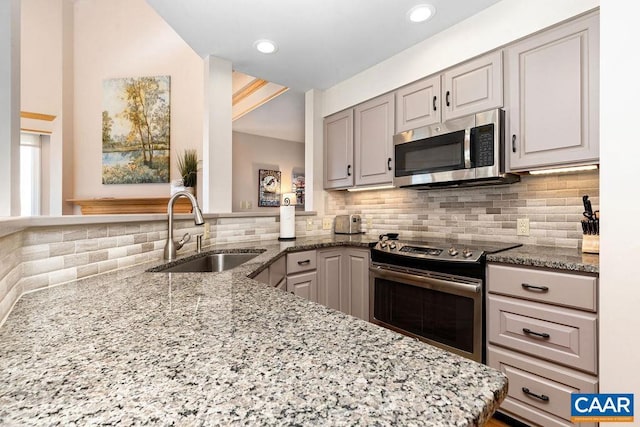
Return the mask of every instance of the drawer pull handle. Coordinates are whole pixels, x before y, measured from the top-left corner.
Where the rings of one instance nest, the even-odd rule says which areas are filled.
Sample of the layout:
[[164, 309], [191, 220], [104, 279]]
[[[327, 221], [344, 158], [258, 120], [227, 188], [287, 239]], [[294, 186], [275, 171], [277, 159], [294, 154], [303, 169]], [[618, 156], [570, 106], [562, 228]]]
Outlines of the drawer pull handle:
[[523, 387], [522, 390], [526, 395], [536, 398], [542, 401], [547, 402], [549, 401], [549, 397], [543, 394], [539, 395], [532, 392], [526, 387]]
[[527, 328], [524, 328], [522, 329], [525, 334], [538, 336], [546, 339], [551, 337], [550, 336], [548, 333], [541, 333], [533, 331]]
[[549, 288], [545, 286], [541, 286], [531, 285], [526, 283], [522, 283], [521, 285], [524, 289], [532, 291], [538, 291], [543, 293], [549, 291]]
[[305, 260], [296, 262], [301, 266], [305, 265], [309, 265], [310, 263], [310, 259]]

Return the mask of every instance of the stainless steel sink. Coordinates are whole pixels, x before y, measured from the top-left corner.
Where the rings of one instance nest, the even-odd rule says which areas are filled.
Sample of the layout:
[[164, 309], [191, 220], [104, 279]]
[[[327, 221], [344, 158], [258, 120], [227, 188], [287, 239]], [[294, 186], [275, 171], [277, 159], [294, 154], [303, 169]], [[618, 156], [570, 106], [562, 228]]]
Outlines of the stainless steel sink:
[[203, 254], [203, 256], [193, 259], [188, 259], [183, 262], [172, 263], [165, 267], [161, 266], [148, 270], [154, 272], [219, 272], [231, 269], [240, 265], [254, 258], [262, 252], [253, 252], [251, 253], [223, 253]]

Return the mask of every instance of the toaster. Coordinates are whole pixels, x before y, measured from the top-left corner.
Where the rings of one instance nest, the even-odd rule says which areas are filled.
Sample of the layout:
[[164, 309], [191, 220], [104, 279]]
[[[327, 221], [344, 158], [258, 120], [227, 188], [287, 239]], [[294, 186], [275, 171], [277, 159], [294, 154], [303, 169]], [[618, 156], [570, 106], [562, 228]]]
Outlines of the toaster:
[[358, 234], [362, 233], [361, 220], [361, 216], [357, 214], [352, 214], [350, 215], [337, 215], [335, 218], [335, 223], [334, 232], [337, 234]]

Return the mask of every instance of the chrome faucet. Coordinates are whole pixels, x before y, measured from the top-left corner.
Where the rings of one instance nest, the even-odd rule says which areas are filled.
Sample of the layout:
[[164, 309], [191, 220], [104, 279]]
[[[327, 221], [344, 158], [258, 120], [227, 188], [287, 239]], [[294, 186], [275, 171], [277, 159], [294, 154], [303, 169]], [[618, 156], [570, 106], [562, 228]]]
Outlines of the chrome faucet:
[[173, 210], [175, 202], [179, 197], [186, 197], [191, 201], [195, 224], [200, 225], [204, 224], [204, 219], [195, 197], [191, 193], [184, 191], [178, 191], [170, 199], [168, 203], [168, 235], [164, 250], [164, 260], [175, 260], [177, 251], [188, 241], [188, 233], [178, 242], [174, 242], [173, 237]]

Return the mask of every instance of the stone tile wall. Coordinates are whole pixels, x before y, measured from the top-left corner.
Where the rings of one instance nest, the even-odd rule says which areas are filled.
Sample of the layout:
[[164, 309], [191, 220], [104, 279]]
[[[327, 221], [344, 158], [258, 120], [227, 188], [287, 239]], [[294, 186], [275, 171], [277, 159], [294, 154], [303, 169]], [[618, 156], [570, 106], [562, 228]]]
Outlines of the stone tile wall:
[[[331, 215], [353, 213], [360, 213], [363, 217], [363, 226], [371, 233], [400, 232], [402, 238], [449, 238], [483, 240], [496, 240], [557, 247], [579, 248], [582, 240], [581, 220], [583, 211], [582, 196], [588, 194], [595, 210], [599, 208], [599, 171], [592, 171], [562, 175], [536, 176], [524, 175], [519, 183], [497, 186], [429, 190], [399, 189], [365, 192], [329, 192], [326, 201], [326, 212]], [[517, 218], [528, 218], [530, 222], [530, 237], [516, 236], [516, 222]]]
[[[167, 235], [167, 224], [166, 220], [148, 222], [42, 227], [32, 227], [0, 238], [0, 323], [4, 319], [13, 304], [22, 293], [153, 260], [161, 260]], [[229, 218], [207, 219], [210, 226], [211, 238], [202, 242], [206, 246], [213, 242], [224, 243], [276, 239], [279, 235], [279, 219], [275, 217], [251, 217], [247, 218]], [[177, 240], [188, 231], [193, 237], [181, 250], [181, 254], [195, 251], [195, 235], [203, 233], [203, 227], [194, 226], [192, 219], [174, 221], [174, 239]], [[321, 233], [319, 220], [314, 217], [296, 217], [296, 234], [301, 236]], [[312, 219], [314, 230], [306, 230], [306, 218]]]

